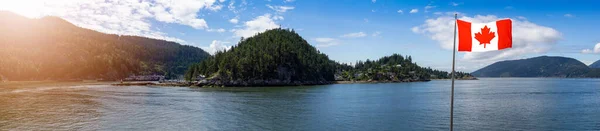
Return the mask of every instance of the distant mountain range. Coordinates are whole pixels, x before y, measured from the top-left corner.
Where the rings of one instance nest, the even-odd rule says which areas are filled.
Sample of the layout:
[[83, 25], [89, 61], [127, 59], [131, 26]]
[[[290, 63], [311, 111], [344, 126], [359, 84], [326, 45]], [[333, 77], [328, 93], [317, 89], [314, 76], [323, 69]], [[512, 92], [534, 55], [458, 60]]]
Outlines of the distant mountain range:
[[208, 53], [199, 48], [167, 41], [134, 36], [122, 36], [111, 34], [106, 34], [91, 30], [78, 27], [58, 17], [45, 17], [38, 19], [30, 19], [10, 12], [0, 11], [0, 77], [13, 81], [28, 80], [74, 80], [93, 79], [116, 80], [132, 75], [154, 74], [171, 76], [182, 75], [190, 64], [203, 60], [208, 57]]
[[600, 68], [600, 60], [597, 61], [593, 63], [588, 67], [592, 68]]
[[577, 60], [572, 58], [553, 56], [541, 56], [532, 58], [516, 60], [501, 61], [487, 66], [472, 73], [471, 74], [477, 77], [570, 77], [600, 77], [600, 69], [594, 69], [589, 67], [583, 63]]

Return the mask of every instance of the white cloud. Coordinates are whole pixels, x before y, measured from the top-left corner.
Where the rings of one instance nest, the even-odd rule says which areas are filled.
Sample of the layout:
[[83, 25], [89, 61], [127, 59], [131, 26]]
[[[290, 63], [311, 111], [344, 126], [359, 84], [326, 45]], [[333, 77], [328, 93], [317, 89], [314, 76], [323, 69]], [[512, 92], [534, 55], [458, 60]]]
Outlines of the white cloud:
[[401, 10], [396, 11], [401, 14], [403, 14], [403, 11]]
[[160, 0], [156, 1], [150, 0], [57, 0], [50, 2], [43, 0], [13, 0], [3, 1], [0, 1], [0, 9], [14, 12], [31, 18], [35, 18], [47, 15], [58, 16], [78, 26], [106, 33], [128, 35], [134, 35], [185, 43], [183, 40], [167, 36], [167, 34], [160, 31], [159, 27], [153, 27], [150, 21], [153, 20], [166, 23], [172, 23], [189, 26], [196, 29], [208, 29], [208, 24], [204, 19], [198, 18], [197, 14], [204, 10], [211, 10], [215, 11], [221, 8], [219, 3], [215, 0], [182, 0], [174, 1]]
[[230, 18], [229, 22], [235, 24], [237, 24], [239, 20], [235, 18], [231, 19]]
[[328, 43], [324, 44], [317, 44], [316, 47], [319, 48], [324, 48], [333, 46], [340, 45], [337, 43]]
[[228, 50], [232, 47], [230, 46], [228, 46], [224, 44], [229, 44], [229, 42], [226, 42], [217, 40], [213, 40], [211, 44], [207, 47], [201, 47], [201, 48], [209, 53], [214, 55], [217, 51], [221, 51]]
[[582, 50], [582, 53], [587, 54], [596, 53], [600, 53], [600, 43], [597, 43], [594, 47], [593, 49], [586, 49]]
[[[219, 11], [223, 5], [215, 4], [216, 0], [184, 0], [172, 1], [160, 0], [158, 1], [148, 2], [148, 4], [153, 6], [149, 8], [149, 12], [154, 13], [156, 20], [161, 22], [172, 23], [176, 23], [190, 26], [197, 29], [202, 29], [209, 28], [205, 20], [197, 18], [197, 13], [202, 9], [206, 9], [214, 11]], [[134, 1], [136, 0], [129, 0]]]
[[272, 17], [274, 20], [284, 20], [284, 17], [282, 16], [277, 15]]
[[296, 0], [284, 0], [284, 2], [288, 3], [289, 2], [294, 2]]
[[235, 4], [234, 6], [235, 2], [236, 1], [231, 0], [233, 1], [230, 1], [227, 7], [229, 10], [236, 14], [240, 12], [237, 10], [236, 9]]
[[413, 9], [408, 13], [418, 13], [419, 10], [417, 9]]
[[460, 3], [452, 2], [449, 4], [452, 6], [458, 6], [464, 3]]
[[337, 39], [331, 38], [315, 38], [315, 41], [318, 42], [325, 43], [334, 41]]
[[276, 24], [274, 18], [271, 17], [271, 14], [265, 14], [257, 17], [252, 20], [245, 22], [243, 28], [241, 28], [230, 30], [234, 33], [234, 37], [244, 37], [246, 38], [254, 35], [260, 32], [264, 32], [266, 30], [275, 28], [279, 28], [280, 26]]
[[[561, 37], [561, 33], [552, 28], [538, 25], [525, 20], [513, 19], [513, 48], [499, 51], [472, 53], [466, 53], [463, 58], [465, 61], [493, 61], [509, 59], [528, 54], [537, 53], [543, 53], [549, 50]], [[424, 24], [412, 28], [412, 31], [419, 34], [423, 34], [427, 36], [431, 39], [437, 41], [443, 49], [452, 50], [454, 37], [453, 35], [454, 31], [454, 17], [450, 15], [446, 15], [444, 16], [440, 16], [436, 18], [427, 19]], [[483, 23], [495, 21], [501, 19], [493, 15], [477, 15], [472, 17], [464, 16], [458, 18], [475, 23]]]
[[373, 33], [372, 35], [373, 37], [377, 37], [382, 33], [380, 31], [377, 31]]
[[[437, 7], [435, 6], [428, 5], [424, 7], [424, 12], [429, 12], [429, 9], [432, 9]], [[412, 11], [411, 10], [411, 12], [412, 12]]]
[[575, 17], [574, 15], [570, 14], [565, 14], [564, 17], [572, 18]]
[[227, 31], [225, 29], [221, 28], [217, 29], [207, 29], [208, 32], [217, 32], [221, 33]]
[[320, 47], [320, 48], [333, 46], [338, 45], [340, 44], [339, 40], [332, 38], [316, 38], [314, 39], [318, 44], [317, 43], [316, 47]]
[[275, 11], [279, 13], [284, 13], [288, 11], [289, 10], [295, 9], [295, 7], [289, 6], [276, 6], [266, 5], [266, 6]]
[[373, 2], [371, 3], [376, 3], [376, 0], [370, 0]]
[[208, 7], [206, 8], [212, 11], [216, 11], [214, 12], [221, 10], [223, 6], [224, 5], [222, 5], [218, 4], [220, 5], [216, 5]]
[[357, 33], [353, 33], [345, 34], [339, 37], [348, 38], [354, 38], [365, 37], [366, 35], [366, 33], [362, 32], [355, 32]]

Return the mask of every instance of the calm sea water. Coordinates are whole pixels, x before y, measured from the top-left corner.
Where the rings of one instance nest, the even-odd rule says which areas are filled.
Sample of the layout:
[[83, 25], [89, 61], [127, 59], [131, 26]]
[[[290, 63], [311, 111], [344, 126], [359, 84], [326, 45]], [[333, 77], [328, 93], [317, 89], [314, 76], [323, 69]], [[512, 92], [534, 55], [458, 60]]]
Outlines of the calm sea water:
[[[450, 81], [432, 81], [415, 83], [357, 84], [342, 84], [319, 86], [262, 88], [199, 89], [179, 87], [145, 87], [141, 86], [119, 87], [105, 85], [87, 86], [20, 88], [0, 89], [0, 130], [180, 130], [367, 130], [447, 130], [449, 125], [449, 111]], [[507, 78], [501, 79], [490, 78], [474, 81], [457, 81], [455, 98], [455, 130], [600, 130], [600, 79], [552, 79], [530, 78]]]

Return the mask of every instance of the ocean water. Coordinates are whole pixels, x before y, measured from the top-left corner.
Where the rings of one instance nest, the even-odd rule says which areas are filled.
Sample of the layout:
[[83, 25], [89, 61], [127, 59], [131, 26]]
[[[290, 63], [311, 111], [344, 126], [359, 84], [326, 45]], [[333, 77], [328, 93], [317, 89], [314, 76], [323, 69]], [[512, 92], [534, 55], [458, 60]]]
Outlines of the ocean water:
[[[106, 85], [12, 88], [0, 88], [0, 130], [260, 130], [397, 130], [448, 130], [449, 126], [450, 80], [438, 80], [429, 82], [364, 84], [340, 84], [317, 86], [289, 87], [208, 89], [204, 88], [133, 86], [121, 87]], [[600, 130], [600, 79], [517, 78], [482, 78], [481, 80], [465, 81], [456, 81], [454, 130], [539, 130], [543, 131], [554, 130]]]

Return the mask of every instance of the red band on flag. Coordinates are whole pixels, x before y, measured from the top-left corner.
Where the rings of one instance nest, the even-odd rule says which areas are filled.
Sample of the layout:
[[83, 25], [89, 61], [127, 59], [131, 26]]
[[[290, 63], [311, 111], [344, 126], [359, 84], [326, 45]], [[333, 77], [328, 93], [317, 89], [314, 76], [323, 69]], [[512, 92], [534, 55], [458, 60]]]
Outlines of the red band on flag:
[[507, 48], [511, 48], [512, 46], [512, 23], [510, 19], [506, 19], [504, 20], [500, 20], [496, 22], [497, 28], [498, 38], [499, 36], [498, 43], [498, 50], [501, 50]]
[[470, 52], [471, 50], [472, 44], [471, 27], [471, 23], [469, 22], [464, 21], [460, 20], [457, 20], [458, 38], [458, 51], [466, 51]]

